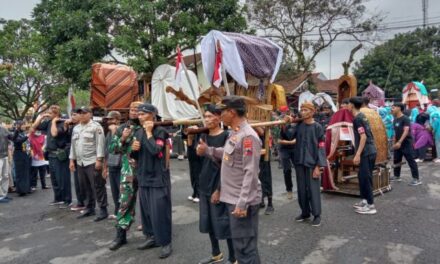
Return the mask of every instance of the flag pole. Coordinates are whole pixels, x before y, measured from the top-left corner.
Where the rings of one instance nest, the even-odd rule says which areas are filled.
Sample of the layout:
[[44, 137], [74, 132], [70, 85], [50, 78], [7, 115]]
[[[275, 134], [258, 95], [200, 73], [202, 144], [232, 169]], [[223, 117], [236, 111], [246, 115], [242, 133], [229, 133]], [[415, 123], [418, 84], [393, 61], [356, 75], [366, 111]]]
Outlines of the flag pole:
[[[224, 85], [226, 91], [226, 95], [229, 96], [231, 95], [227, 78], [225, 68], [224, 69], [223, 57], [222, 59], [221, 68], [221, 72]], [[218, 39], [217, 42], [216, 50], [218, 53], [218, 51], [221, 47], [220, 41]]]
[[[195, 90], [191, 81], [189, 75], [187, 68], [183, 60], [182, 59], [181, 64], [183, 69], [185, 73], [186, 78], [188, 82], [193, 96], [199, 113], [203, 123], [203, 126], [206, 126], [206, 124], [201, 107], [198, 101], [198, 99], [196, 95]], [[181, 51], [177, 48], [179, 51], [179, 52]], [[177, 73], [180, 74], [180, 72]]]

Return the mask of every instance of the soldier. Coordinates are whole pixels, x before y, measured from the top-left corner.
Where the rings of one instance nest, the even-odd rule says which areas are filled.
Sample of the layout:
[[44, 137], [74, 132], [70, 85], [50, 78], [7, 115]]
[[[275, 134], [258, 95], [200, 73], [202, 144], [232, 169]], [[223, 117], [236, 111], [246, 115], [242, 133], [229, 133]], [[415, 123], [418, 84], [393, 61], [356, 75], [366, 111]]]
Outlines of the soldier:
[[226, 203], [228, 208], [231, 234], [235, 255], [238, 262], [243, 264], [247, 263], [260, 264], [260, 259], [257, 246], [258, 240], [258, 213], [259, 207], [262, 197], [262, 190], [258, 179], [260, 155], [262, 144], [257, 134], [248, 123], [246, 119], [246, 107], [243, 98], [236, 96], [225, 96], [218, 108], [222, 113], [222, 120], [224, 124], [231, 127], [232, 131], [224, 147], [220, 148], [209, 147], [201, 140], [197, 148], [198, 155], [205, 155], [222, 161], [221, 170], [221, 186], [220, 201]]
[[116, 131], [120, 124], [121, 114], [117, 111], [110, 111], [106, 117], [109, 130], [106, 136], [105, 141], [105, 156], [104, 169], [103, 174], [105, 178], [109, 178], [112, 195], [115, 207], [114, 208], [114, 214], [108, 218], [115, 219], [120, 206], [119, 201], [120, 187], [121, 165], [121, 153], [115, 153], [114, 150], [111, 153], [109, 150], [113, 137], [116, 133]]
[[139, 196], [143, 233], [146, 237], [146, 241], [137, 248], [140, 250], [161, 246], [160, 258], [166, 258], [170, 256], [172, 252], [171, 241], [172, 222], [171, 189], [171, 182], [168, 161], [167, 145], [168, 133], [163, 127], [154, 127], [154, 122], [158, 117], [158, 113], [156, 107], [146, 103], [138, 106], [138, 118], [144, 129], [141, 129], [136, 132], [136, 139], [133, 144], [132, 148], [135, 153], [135, 158], [137, 159], [138, 169], [137, 177], [139, 185]]
[[54, 193], [54, 200], [50, 205], [62, 205], [66, 206], [70, 205], [72, 200], [71, 193], [71, 183], [69, 169], [69, 159], [68, 155], [69, 143], [69, 136], [68, 132], [65, 128], [64, 123], [61, 119], [60, 107], [56, 105], [51, 105], [48, 112], [38, 116], [32, 127], [32, 131], [41, 130], [46, 134], [46, 150], [48, 153], [51, 182]]
[[142, 104], [142, 102], [137, 101], [130, 104], [129, 113], [129, 120], [118, 128], [115, 134], [112, 138], [109, 149], [109, 153], [121, 154], [121, 171], [120, 184], [119, 205], [119, 209], [116, 216], [117, 221], [116, 228], [117, 234], [115, 239], [109, 247], [110, 250], [117, 250], [123, 245], [127, 243], [126, 236], [127, 231], [135, 220], [135, 210], [138, 186], [135, 167], [135, 162], [131, 157], [132, 148], [131, 148], [135, 133], [141, 128], [139, 124], [138, 115], [138, 106]]
[[95, 200], [97, 200], [100, 208], [100, 214], [94, 219], [95, 223], [108, 217], [107, 206], [107, 195], [105, 186], [106, 182], [102, 175], [102, 169], [104, 154], [104, 134], [103, 129], [99, 123], [91, 120], [92, 115], [90, 109], [86, 107], [80, 107], [76, 112], [81, 115], [79, 118], [80, 122], [73, 130], [70, 154], [70, 170], [75, 172], [75, 162], [78, 170], [78, 174], [80, 185], [80, 191], [84, 193], [87, 201], [86, 208], [82, 214], [77, 218], [82, 218], [95, 215]]

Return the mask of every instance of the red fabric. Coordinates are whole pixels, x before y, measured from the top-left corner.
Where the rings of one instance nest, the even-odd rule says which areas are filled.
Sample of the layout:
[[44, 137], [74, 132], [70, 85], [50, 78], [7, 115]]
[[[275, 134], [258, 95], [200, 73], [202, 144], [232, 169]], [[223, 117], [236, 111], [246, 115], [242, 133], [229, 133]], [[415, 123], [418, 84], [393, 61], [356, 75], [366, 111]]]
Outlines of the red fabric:
[[220, 86], [222, 79], [221, 73], [222, 55], [222, 50], [220, 46], [221, 45], [218, 45], [217, 50], [215, 61], [214, 72], [213, 78], [213, 82], [214, 86], [219, 87], [221, 87]]
[[[352, 123], [353, 121], [353, 116], [351, 112], [346, 109], [342, 109], [334, 113], [329, 122], [328, 127], [329, 127], [334, 124], [341, 122], [347, 122]], [[327, 167], [326, 169], [325, 167], [324, 173], [322, 179], [322, 186], [324, 190], [331, 190], [333, 189], [331, 185], [330, 178], [329, 180], [330, 174]], [[332, 138], [331, 133], [331, 129], [327, 129], [326, 132], [326, 140], [325, 144], [326, 154], [327, 156], [330, 152]]]
[[44, 159], [43, 148], [45, 140], [45, 137], [42, 133], [40, 136], [36, 136], [34, 132], [31, 132], [29, 138], [30, 143], [32, 152], [32, 156], [33, 156], [35, 160], [42, 160]]

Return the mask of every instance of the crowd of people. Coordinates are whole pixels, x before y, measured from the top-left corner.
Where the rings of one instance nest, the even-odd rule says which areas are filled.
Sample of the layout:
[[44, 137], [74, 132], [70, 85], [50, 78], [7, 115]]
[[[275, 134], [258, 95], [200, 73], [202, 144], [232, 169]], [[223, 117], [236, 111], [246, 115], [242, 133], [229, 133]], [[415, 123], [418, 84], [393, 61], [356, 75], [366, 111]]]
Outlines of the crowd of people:
[[[0, 126], [0, 203], [7, 203], [12, 199], [8, 193], [14, 187], [19, 196], [25, 196], [35, 190], [39, 176], [42, 190], [50, 187], [44, 182], [48, 171], [54, 198], [51, 204], [79, 212], [78, 218], [94, 217], [96, 222], [106, 219], [115, 219], [116, 237], [109, 248], [114, 251], [127, 243], [127, 233], [134, 221], [136, 202], [140, 202], [141, 228], [146, 240], [138, 246], [139, 251], [161, 246], [159, 258], [166, 258], [172, 254], [172, 222], [171, 179], [169, 165], [171, 143], [170, 133], [164, 128], [153, 123], [161, 119], [155, 106], [141, 102], [133, 102], [130, 106], [128, 120], [121, 124], [121, 114], [116, 111], [110, 111], [105, 118], [108, 130], [106, 135], [101, 124], [92, 120], [92, 111], [86, 107], [75, 108], [68, 119], [61, 118], [60, 108], [54, 105], [37, 117], [32, 126], [26, 127], [23, 122], [17, 121], [12, 132]], [[204, 104], [204, 117], [207, 130], [202, 133], [187, 136], [188, 155], [193, 192], [188, 199], [199, 204], [199, 232], [209, 234], [212, 251], [210, 256], [199, 262], [203, 264], [222, 262], [225, 258], [219, 247], [219, 240], [226, 240], [228, 248], [227, 263], [260, 263], [258, 248], [258, 237], [259, 209], [266, 207], [265, 215], [274, 213], [270, 159], [265, 158], [262, 145], [267, 131], [251, 127], [246, 118], [246, 106], [243, 98], [236, 96], [226, 96], [218, 105]], [[288, 199], [293, 199], [292, 168], [295, 172], [298, 201], [300, 212], [294, 220], [301, 222], [309, 220], [312, 216], [311, 225], [318, 227], [321, 223], [321, 175], [327, 164], [325, 149], [325, 129], [333, 114], [330, 106], [324, 105], [321, 110], [311, 102], [304, 102], [297, 114], [302, 121], [293, 121], [298, 117], [287, 108], [282, 109], [279, 117], [288, 121], [286, 125], [272, 129], [273, 147], [278, 150]], [[421, 184], [417, 163], [426, 160], [427, 149], [437, 150], [437, 158], [433, 162], [440, 162], [440, 109], [435, 103], [408, 113], [402, 103], [377, 109], [385, 126], [394, 165], [393, 181], [400, 181], [400, 173], [403, 156], [409, 165], [413, 179], [411, 185], [416, 186]], [[368, 107], [368, 100], [361, 97], [354, 97], [343, 101], [340, 107], [353, 115], [354, 149], [353, 163], [359, 166], [358, 178], [361, 201], [352, 206], [358, 214], [377, 214], [374, 202], [372, 181], [377, 151], [371, 127], [361, 108]], [[109, 213], [106, 186], [107, 179], [110, 184], [115, 211]], [[72, 204], [71, 176], [73, 180], [77, 203]], [[231, 130], [223, 129], [222, 123]]]

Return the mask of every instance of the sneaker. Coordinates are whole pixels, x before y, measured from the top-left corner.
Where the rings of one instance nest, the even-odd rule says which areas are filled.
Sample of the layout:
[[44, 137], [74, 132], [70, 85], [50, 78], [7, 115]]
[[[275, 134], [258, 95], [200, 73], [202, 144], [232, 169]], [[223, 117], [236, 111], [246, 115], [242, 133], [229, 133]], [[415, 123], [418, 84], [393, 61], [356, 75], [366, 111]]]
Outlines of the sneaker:
[[138, 231], [142, 231], [143, 229], [142, 225], [138, 225], [136, 229]]
[[209, 257], [201, 260], [200, 262], [199, 260], [199, 264], [207, 264], [223, 262], [224, 259], [223, 254], [224, 253], [221, 253], [216, 256]]
[[36, 189], [36, 187], [31, 187], [31, 191], [35, 191]]
[[73, 211], [81, 211], [85, 209], [85, 206], [77, 205], [75, 205], [71, 207], [70, 210]]
[[293, 198], [293, 194], [290, 190], [288, 193], [287, 191], [287, 199], [292, 200]]
[[413, 186], [421, 185], [423, 183], [421, 181], [417, 179], [413, 179], [408, 185]]
[[390, 181], [395, 182], [400, 182], [403, 180], [399, 177], [392, 176], [390, 179]]
[[8, 199], [0, 199], [0, 203], [7, 203], [11, 200]]
[[416, 164], [417, 163], [421, 163], [425, 161], [421, 159], [420, 159], [415, 159]]
[[320, 216], [318, 216], [314, 217], [314, 218], [311, 225], [317, 227], [321, 225], [321, 220]]
[[184, 160], [184, 155], [178, 155], [177, 159], [181, 161]]
[[363, 214], [376, 214], [377, 212], [377, 210], [376, 210], [374, 205], [368, 205], [368, 204], [363, 207], [356, 210], [356, 213]]
[[193, 201], [194, 199], [194, 197], [192, 196], [188, 196], [188, 198], [186, 198], [190, 201]]
[[440, 159], [435, 159], [434, 162], [436, 163], [440, 163]]
[[50, 203], [51, 206], [60, 205], [64, 204], [64, 202], [62, 201], [54, 201]]
[[61, 209], [66, 209], [70, 207], [71, 206], [73, 205], [70, 203], [64, 203], [58, 207]]
[[310, 216], [306, 216], [300, 215], [296, 217], [295, 220], [297, 222], [302, 222], [310, 219]]
[[197, 197], [195, 197], [192, 201], [195, 203], [199, 203], [200, 199]]
[[265, 211], [265, 215], [270, 215], [274, 213], [274, 207], [270, 205], [271, 206], [268, 205]]
[[359, 209], [365, 206], [366, 204], [367, 206], [367, 201], [364, 199], [359, 202], [354, 204], [353, 207], [357, 209]]

